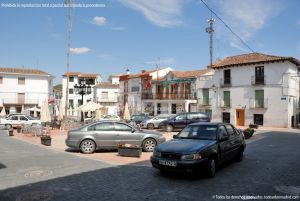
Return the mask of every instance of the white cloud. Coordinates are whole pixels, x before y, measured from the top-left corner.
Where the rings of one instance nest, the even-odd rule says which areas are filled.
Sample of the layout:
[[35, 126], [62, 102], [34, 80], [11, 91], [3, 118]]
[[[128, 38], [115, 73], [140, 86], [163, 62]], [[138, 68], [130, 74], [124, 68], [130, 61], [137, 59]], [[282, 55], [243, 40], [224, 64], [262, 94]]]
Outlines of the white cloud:
[[167, 58], [163, 58], [159, 60], [149, 61], [145, 63], [148, 65], [153, 65], [157, 66], [155, 65], [164, 66], [168, 66], [172, 65], [176, 63], [176, 59], [172, 58], [173, 57], [169, 57]]
[[83, 47], [79, 48], [70, 48], [70, 52], [74, 54], [84, 54], [90, 51], [90, 49], [86, 47]]
[[99, 26], [104, 26], [107, 22], [106, 18], [101, 16], [96, 16], [92, 19], [91, 23], [96, 25]]
[[142, 12], [147, 19], [152, 23], [158, 26], [163, 27], [171, 27], [176, 26], [182, 24], [182, 22], [180, 19], [182, 6], [183, 4], [183, 0], [130, 0], [119, 0], [121, 3], [135, 10]]
[[[270, 0], [245, 0], [241, 1], [231, 0], [223, 0], [219, 1], [216, 1], [219, 8], [220, 15], [225, 22], [232, 28], [234, 32], [238, 34], [244, 41], [248, 41], [254, 37], [257, 32], [265, 27], [269, 20], [280, 12], [282, 8], [280, 6], [278, 1]], [[223, 33], [215, 33], [220, 36], [226, 32], [225, 36], [229, 41], [232, 47], [235, 42], [236, 47], [241, 46], [241, 42], [237, 40], [223, 24], [217, 20], [217, 29]]]

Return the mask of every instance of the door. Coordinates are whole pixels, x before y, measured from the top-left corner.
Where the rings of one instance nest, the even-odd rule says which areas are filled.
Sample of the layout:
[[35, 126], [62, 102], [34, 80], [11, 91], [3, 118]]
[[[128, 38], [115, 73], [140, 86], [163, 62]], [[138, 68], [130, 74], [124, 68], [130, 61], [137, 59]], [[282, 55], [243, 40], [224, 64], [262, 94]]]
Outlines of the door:
[[96, 141], [98, 147], [101, 148], [110, 148], [115, 147], [115, 137], [116, 133], [114, 131], [114, 126], [112, 122], [103, 122], [105, 123], [100, 123], [93, 125], [88, 128], [88, 132], [87, 135], [93, 136]]
[[14, 115], [10, 117], [9, 123], [14, 126], [17, 125], [18, 125], [20, 124], [19, 120], [19, 116], [15, 115]]
[[18, 117], [20, 118], [20, 123], [23, 124], [30, 124], [28, 121], [27, 117], [23, 116]]
[[115, 142], [115, 146], [117, 146], [119, 144], [127, 144], [136, 145], [140, 146], [142, 138], [138, 131], [127, 125], [122, 123], [114, 123], [114, 128], [116, 135]]
[[185, 127], [186, 125], [187, 116], [186, 118], [187, 115], [185, 114], [181, 114], [177, 116], [173, 119], [175, 120], [171, 120], [169, 121], [174, 121], [170, 123], [175, 127], [173, 128], [181, 129]]
[[240, 137], [235, 129], [231, 124], [227, 124], [225, 125], [228, 135], [229, 133], [229, 138], [228, 140], [230, 144], [230, 149], [228, 151], [228, 159], [231, 159], [238, 154], [239, 149], [241, 145], [241, 142]]
[[[230, 151], [231, 145], [229, 141], [230, 140], [224, 140], [225, 141], [221, 141], [219, 142], [220, 154], [220, 160], [223, 161], [228, 160], [230, 156]], [[224, 137], [228, 137], [228, 139], [229, 139], [229, 134], [228, 134], [226, 129], [224, 125], [220, 125], [222, 126], [219, 126], [218, 131], [218, 137], [219, 139]]]
[[237, 109], [236, 112], [236, 125], [239, 126], [244, 126], [245, 122], [245, 110], [241, 109]]

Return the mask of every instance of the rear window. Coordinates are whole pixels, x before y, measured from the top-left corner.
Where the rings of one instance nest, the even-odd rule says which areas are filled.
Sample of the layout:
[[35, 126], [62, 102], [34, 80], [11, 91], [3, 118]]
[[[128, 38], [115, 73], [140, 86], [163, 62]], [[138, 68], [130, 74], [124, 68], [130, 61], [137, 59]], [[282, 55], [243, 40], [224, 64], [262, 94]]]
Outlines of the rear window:
[[189, 113], [191, 114], [187, 114], [187, 119], [192, 120], [198, 119], [202, 119], [207, 118], [207, 115], [202, 113]]
[[214, 140], [216, 139], [216, 135], [217, 127], [216, 125], [192, 125], [185, 127], [177, 136], [177, 137], [184, 138], [195, 139]]

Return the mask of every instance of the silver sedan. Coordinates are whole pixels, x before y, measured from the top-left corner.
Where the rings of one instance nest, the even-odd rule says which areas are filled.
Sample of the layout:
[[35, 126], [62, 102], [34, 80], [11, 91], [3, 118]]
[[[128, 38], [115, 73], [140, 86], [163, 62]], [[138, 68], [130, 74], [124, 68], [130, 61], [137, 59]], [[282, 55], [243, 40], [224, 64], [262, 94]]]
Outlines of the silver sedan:
[[92, 153], [98, 149], [116, 149], [118, 144], [127, 144], [136, 145], [142, 147], [143, 151], [149, 152], [153, 151], [156, 145], [166, 141], [165, 137], [160, 133], [156, 131], [151, 131], [141, 130], [130, 125], [122, 122], [116, 121], [102, 121], [90, 124], [77, 129], [71, 130], [68, 133], [66, 141], [66, 145], [69, 147], [79, 149], [84, 153]]

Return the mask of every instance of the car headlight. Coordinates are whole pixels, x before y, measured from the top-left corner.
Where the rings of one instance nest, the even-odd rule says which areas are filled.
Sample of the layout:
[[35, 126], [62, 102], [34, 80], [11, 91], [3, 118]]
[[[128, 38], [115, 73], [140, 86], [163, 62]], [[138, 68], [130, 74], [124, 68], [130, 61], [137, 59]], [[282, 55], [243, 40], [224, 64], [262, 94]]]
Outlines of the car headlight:
[[155, 151], [153, 153], [154, 158], [155, 157], [161, 157], [161, 152]]
[[181, 158], [183, 160], [200, 160], [201, 159], [201, 155], [197, 153], [198, 154], [194, 154], [182, 155]]

